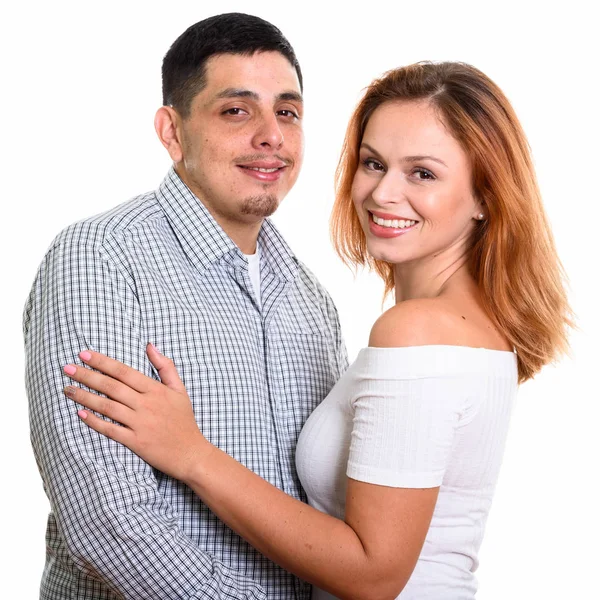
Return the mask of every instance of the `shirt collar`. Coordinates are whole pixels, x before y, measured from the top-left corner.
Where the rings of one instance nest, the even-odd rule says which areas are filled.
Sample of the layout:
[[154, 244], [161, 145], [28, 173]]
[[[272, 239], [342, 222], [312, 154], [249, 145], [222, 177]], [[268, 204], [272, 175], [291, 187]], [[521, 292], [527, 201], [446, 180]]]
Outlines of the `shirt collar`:
[[294, 280], [297, 276], [298, 272], [298, 261], [288, 245], [270, 219], [266, 218], [263, 222], [258, 238], [257, 243], [260, 252], [261, 260], [265, 262], [270, 267], [271, 271], [288, 281]]
[[[197, 268], [205, 271], [213, 264], [222, 260], [233, 266], [247, 265], [247, 261], [238, 247], [222, 229], [199, 199], [191, 191], [176, 173], [172, 166], [157, 191], [157, 199], [185, 252]], [[298, 271], [298, 262], [286, 242], [270, 220], [265, 218], [258, 237], [258, 244], [261, 257], [275, 274], [286, 280], [294, 280]]]

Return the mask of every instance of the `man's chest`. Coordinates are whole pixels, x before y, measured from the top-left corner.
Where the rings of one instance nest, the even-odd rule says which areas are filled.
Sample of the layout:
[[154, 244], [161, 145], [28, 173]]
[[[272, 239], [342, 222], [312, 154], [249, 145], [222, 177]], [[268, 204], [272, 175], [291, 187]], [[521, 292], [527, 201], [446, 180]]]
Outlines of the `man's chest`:
[[[326, 323], [321, 308], [297, 282], [284, 281], [265, 273], [262, 282], [262, 308], [257, 307], [247, 273], [216, 269], [199, 277], [193, 270], [181, 268], [161, 271], [137, 280], [141, 328], [145, 337], [174, 361], [192, 401], [199, 426], [210, 441], [271, 481], [277, 473], [293, 471], [293, 452], [299, 432], [308, 416], [330, 390], [337, 376], [335, 351], [330, 324]], [[271, 464], [274, 459], [281, 464], [276, 470]], [[274, 451], [265, 457], [265, 448], [270, 448]]]

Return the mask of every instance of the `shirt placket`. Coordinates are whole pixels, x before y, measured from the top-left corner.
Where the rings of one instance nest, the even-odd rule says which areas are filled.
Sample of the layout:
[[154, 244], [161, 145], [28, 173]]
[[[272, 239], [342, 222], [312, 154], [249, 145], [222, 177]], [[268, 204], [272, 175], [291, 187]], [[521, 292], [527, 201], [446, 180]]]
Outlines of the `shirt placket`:
[[298, 499], [298, 487], [291, 474], [296, 471], [291, 461], [292, 456], [291, 447], [295, 445], [296, 439], [291, 439], [287, 424], [286, 405], [286, 399], [281, 396], [283, 388], [281, 384], [282, 375], [280, 365], [282, 359], [280, 346], [283, 341], [276, 335], [270, 335], [274, 328], [272, 323], [282, 302], [286, 299], [291, 282], [279, 277], [267, 267], [262, 271], [263, 316], [262, 316], [265, 357], [265, 363], [267, 370], [267, 381], [277, 441], [278, 463], [279, 472], [283, 491]]

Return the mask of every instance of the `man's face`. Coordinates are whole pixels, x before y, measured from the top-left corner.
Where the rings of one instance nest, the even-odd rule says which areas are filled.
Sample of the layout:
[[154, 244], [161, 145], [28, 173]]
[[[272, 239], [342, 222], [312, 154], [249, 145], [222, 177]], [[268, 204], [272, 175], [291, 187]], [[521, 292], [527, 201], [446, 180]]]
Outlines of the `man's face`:
[[303, 106], [299, 83], [295, 69], [284, 56], [277, 52], [261, 52], [250, 56], [223, 54], [211, 57], [206, 63], [206, 86], [193, 100], [189, 116], [180, 123], [180, 140], [183, 157], [176, 165], [177, 172], [226, 232], [254, 225], [273, 213], [297, 179], [303, 156], [302, 110]]

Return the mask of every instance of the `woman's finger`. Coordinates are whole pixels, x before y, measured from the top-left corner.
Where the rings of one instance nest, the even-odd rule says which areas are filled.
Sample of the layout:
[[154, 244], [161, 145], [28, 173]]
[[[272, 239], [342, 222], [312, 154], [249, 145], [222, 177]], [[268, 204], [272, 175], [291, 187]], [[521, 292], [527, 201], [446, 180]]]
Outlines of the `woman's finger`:
[[130, 448], [134, 441], [134, 434], [130, 429], [104, 420], [98, 417], [88, 410], [82, 409], [77, 413], [81, 420], [92, 429], [103, 435], [112, 439]]
[[64, 392], [67, 397], [81, 405], [113, 420], [121, 424], [131, 428], [133, 424], [132, 421], [135, 415], [134, 411], [130, 408], [121, 403], [113, 401], [82, 389], [72, 386], [68, 386], [64, 388]]
[[162, 383], [168, 387], [176, 391], [186, 393], [185, 387], [179, 376], [173, 361], [161, 354], [153, 344], [148, 344], [146, 350], [148, 357], [157, 370], [159, 374]]
[[86, 350], [79, 353], [79, 357], [88, 365], [101, 372], [126, 385], [136, 391], [142, 393], [149, 391], [157, 382], [153, 379], [119, 361], [115, 360], [97, 352]]
[[126, 385], [112, 378], [87, 368], [70, 364], [64, 367], [64, 372], [72, 379], [83, 384], [89, 388], [104, 394], [110, 398], [130, 408], [136, 408], [139, 396], [138, 392]]

